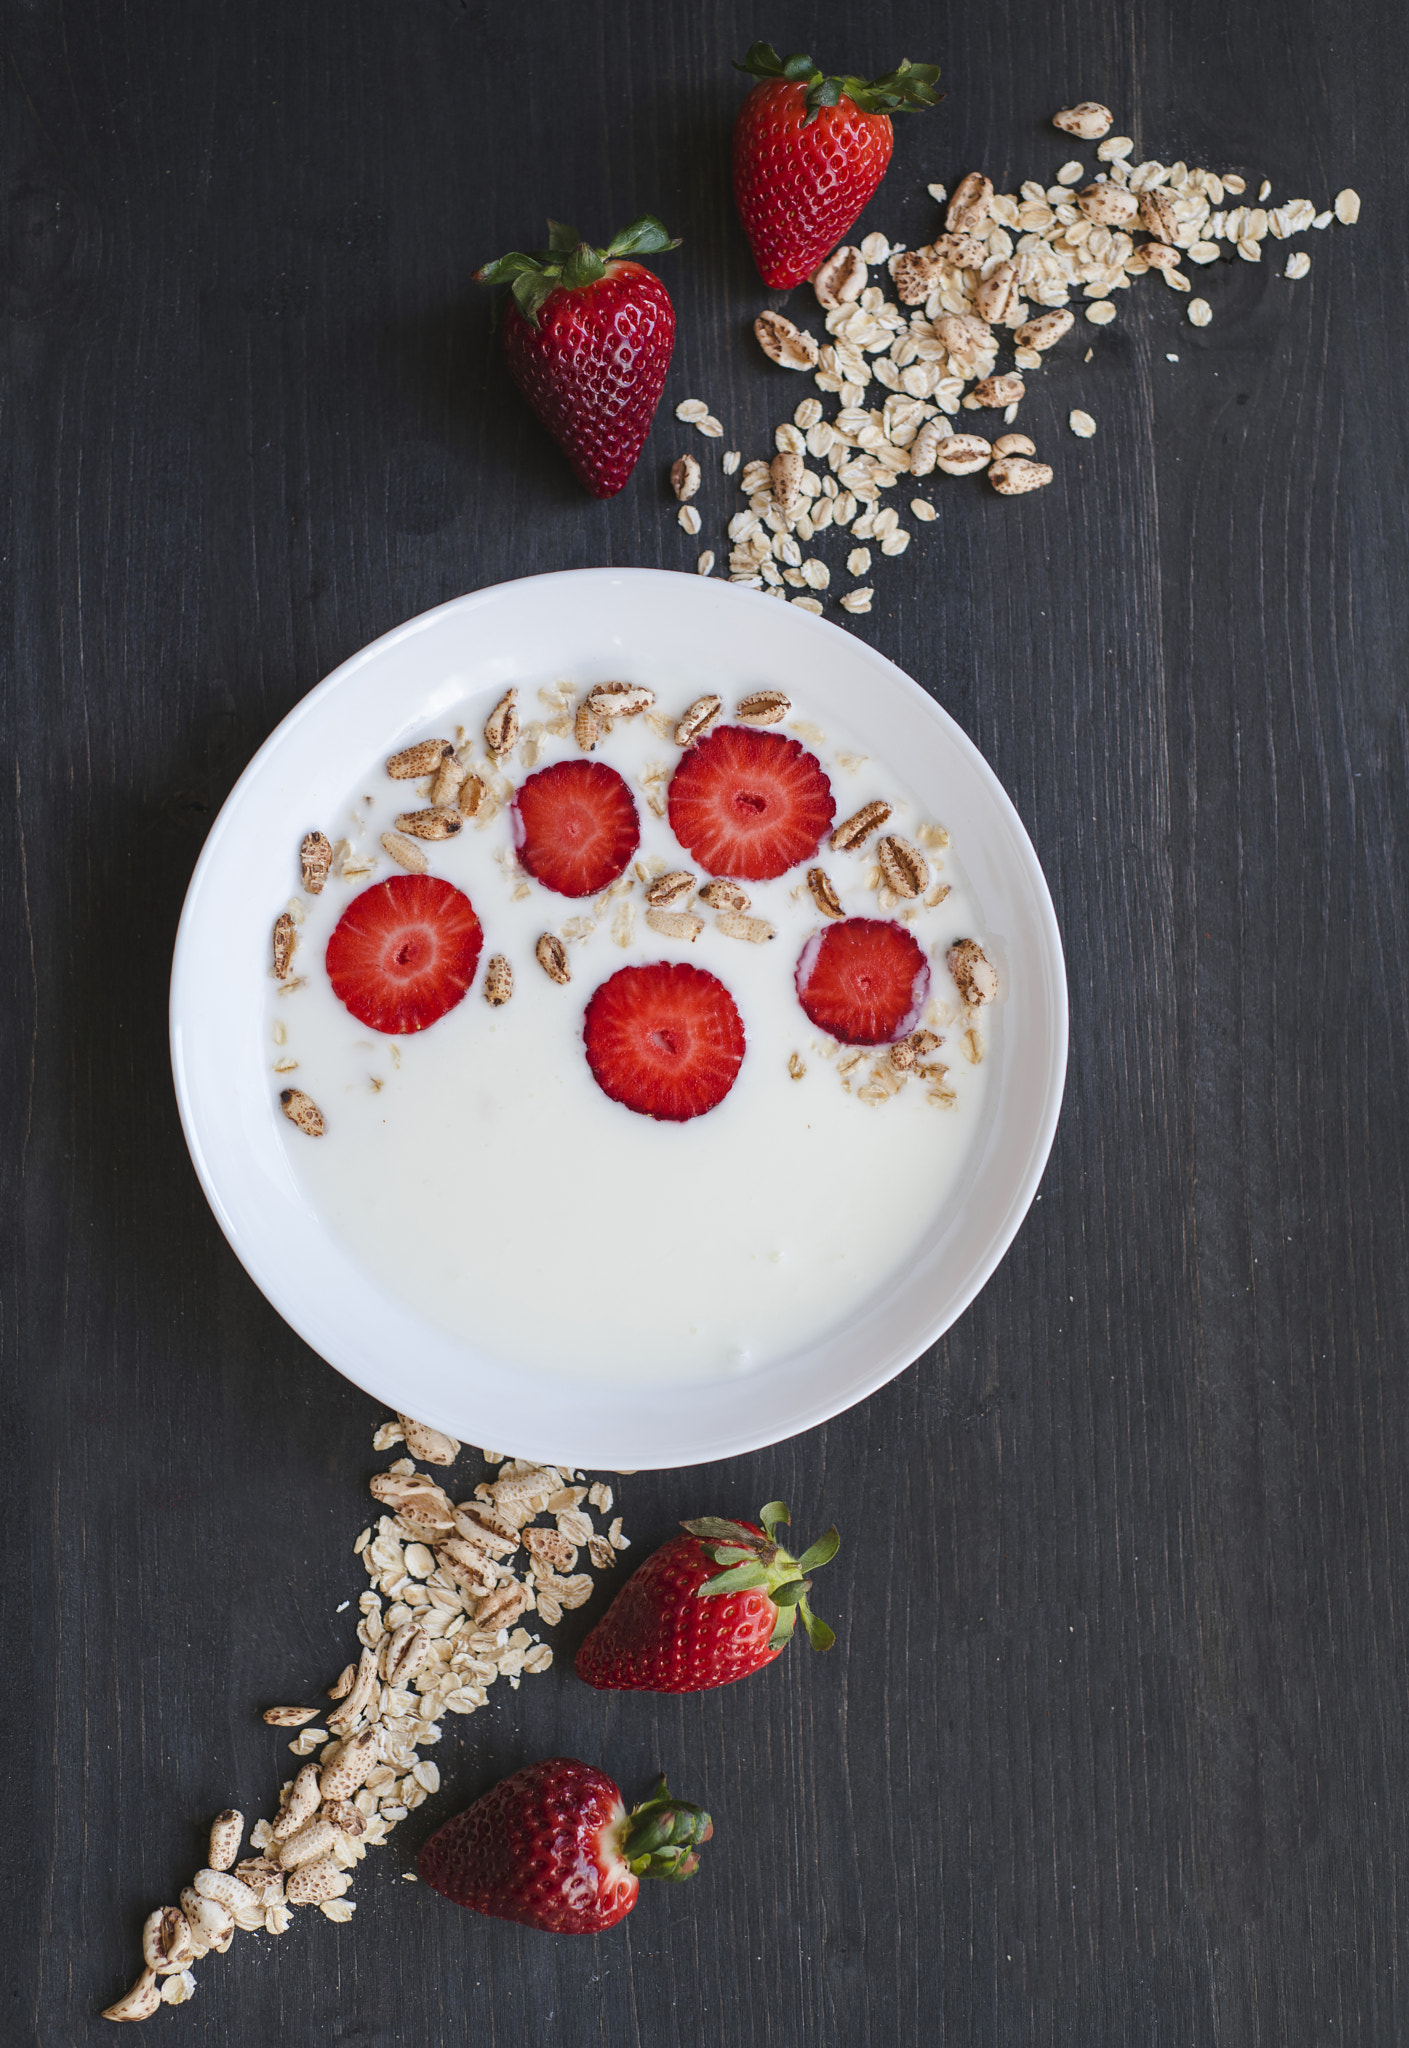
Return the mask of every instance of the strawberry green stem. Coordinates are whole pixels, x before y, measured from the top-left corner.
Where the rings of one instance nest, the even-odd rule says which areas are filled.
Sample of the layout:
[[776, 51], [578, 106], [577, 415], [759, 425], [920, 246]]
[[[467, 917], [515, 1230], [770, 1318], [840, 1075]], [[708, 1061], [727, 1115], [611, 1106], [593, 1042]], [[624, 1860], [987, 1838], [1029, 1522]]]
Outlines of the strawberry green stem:
[[768, 43], [755, 43], [735, 67], [761, 80], [779, 79], [806, 86], [805, 101], [809, 125], [824, 107], [836, 107], [844, 95], [863, 113], [887, 113], [915, 110], [935, 105], [940, 97], [933, 89], [939, 74], [939, 66], [912, 64], [905, 59], [892, 71], [871, 81], [848, 75], [824, 75], [809, 56], [795, 53], [783, 60]]
[[680, 1525], [702, 1542], [712, 1560], [723, 1568], [697, 1589], [697, 1596], [717, 1596], [745, 1590], [763, 1590], [779, 1611], [769, 1648], [779, 1648], [791, 1638], [799, 1618], [813, 1650], [824, 1651], [835, 1643], [835, 1633], [812, 1612], [806, 1596], [812, 1585], [808, 1573], [832, 1560], [839, 1548], [840, 1536], [834, 1526], [796, 1559], [776, 1541], [775, 1531], [790, 1522], [786, 1503], [770, 1502], [759, 1512], [763, 1535], [745, 1525], [716, 1517], [703, 1517]]
[[508, 284], [519, 309], [532, 326], [537, 329], [539, 308], [555, 289], [577, 290], [602, 280], [610, 262], [637, 255], [664, 252], [679, 246], [656, 217], [645, 215], [628, 225], [603, 249], [585, 243], [571, 225], [549, 219], [549, 248], [529, 253], [512, 251], [474, 271], [475, 281], [491, 286]]
[[698, 1847], [712, 1838], [713, 1826], [709, 1814], [699, 1807], [671, 1798], [663, 1774], [650, 1798], [636, 1806], [627, 1817], [620, 1840], [621, 1854], [635, 1875], [670, 1881], [683, 1881], [694, 1875], [699, 1865]]

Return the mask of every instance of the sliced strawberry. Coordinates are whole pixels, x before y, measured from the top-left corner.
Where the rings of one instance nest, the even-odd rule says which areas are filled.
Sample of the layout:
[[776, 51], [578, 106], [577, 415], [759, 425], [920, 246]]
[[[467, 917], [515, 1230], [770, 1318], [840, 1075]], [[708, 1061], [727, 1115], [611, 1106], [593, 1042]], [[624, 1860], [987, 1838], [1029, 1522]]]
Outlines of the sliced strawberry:
[[600, 762], [569, 759], [531, 775], [519, 789], [511, 809], [512, 828], [520, 862], [544, 887], [573, 898], [595, 894], [620, 877], [640, 843], [639, 817], [629, 790], [620, 773]]
[[757, 729], [721, 726], [689, 748], [673, 776], [668, 795], [670, 823], [677, 839], [710, 874], [745, 880], [771, 880], [813, 856], [834, 822], [834, 805], [830, 783], [818, 760], [795, 740]]
[[474, 977], [483, 944], [483, 929], [468, 897], [442, 878], [408, 873], [361, 892], [346, 908], [327, 944], [326, 966], [334, 992], [359, 1022], [388, 1035], [408, 1034], [433, 1024], [462, 1000]]
[[922, 949], [904, 926], [892, 921], [852, 918], [831, 925], [808, 941], [797, 963], [795, 982], [801, 1007], [816, 1026], [844, 1043], [871, 1045], [893, 1043], [915, 1029], [928, 994], [930, 970]]
[[589, 1066], [599, 1086], [611, 1099], [640, 1114], [667, 1121], [686, 1121], [717, 1106], [731, 1090], [745, 1053], [745, 1033], [736, 1005], [725, 986], [712, 974], [684, 963], [658, 963], [621, 969], [597, 989], [588, 1004], [583, 1028]]

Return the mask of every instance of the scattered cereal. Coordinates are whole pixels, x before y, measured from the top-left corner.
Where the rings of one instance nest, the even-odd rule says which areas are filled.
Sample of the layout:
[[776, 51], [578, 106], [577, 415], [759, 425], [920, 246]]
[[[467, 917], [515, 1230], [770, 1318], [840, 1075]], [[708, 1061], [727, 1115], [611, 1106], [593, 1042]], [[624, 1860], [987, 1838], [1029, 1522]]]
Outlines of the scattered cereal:
[[1088, 439], [1093, 437], [1097, 430], [1096, 423], [1093, 417], [1084, 411], [1077, 409], [1070, 412], [1068, 422], [1071, 432], [1080, 438]]
[[[1010, 496], [1042, 488], [1053, 475], [1026, 436], [1000, 434], [996, 441], [955, 431], [957, 413], [990, 408], [1011, 426], [1025, 391], [1022, 373], [1035, 373], [1085, 312], [1086, 327], [1104, 328], [1117, 318], [1119, 292], [1158, 270], [1168, 290], [1191, 294], [1189, 267], [1214, 265], [1224, 254], [1261, 262], [1263, 242], [1358, 218], [1359, 199], [1348, 187], [1324, 213], [1297, 198], [1269, 210], [1270, 182], [1258, 179], [1256, 204], [1240, 204], [1247, 180], [1179, 162], [1137, 161], [1131, 137], [1114, 134], [1111, 109], [1085, 100], [1055, 114], [1055, 127], [1094, 145], [1099, 168], [1093, 179], [1078, 158], [1062, 164], [1053, 183], [1031, 178], [1005, 194], [981, 171], [926, 189], [947, 215], [931, 243], [909, 249], [876, 230], [857, 247], [839, 243], [812, 279], [827, 333], [819, 341], [781, 313], [761, 312], [754, 327], [764, 352], [781, 367], [810, 373], [819, 397], [803, 399], [774, 429], [771, 448], [747, 461], [731, 450], [722, 461], [747, 501], [728, 523], [728, 580], [812, 610], [832, 577], [819, 546], [829, 528], [850, 535], [846, 564], [853, 577], [869, 573], [875, 553], [898, 557], [912, 540], [883, 496], [904, 478], [987, 473], [995, 490]], [[706, 432], [719, 428], [701, 400], [686, 400], [676, 416]], [[840, 597], [841, 608], [854, 617], [870, 611], [875, 593], [863, 586]], [[908, 499], [914, 521], [934, 524], [937, 510], [927, 497]], [[1208, 301], [1191, 297], [1186, 308], [1192, 325], [1209, 323]], [[1306, 276], [1309, 258], [1288, 252], [1286, 277]], [[1089, 439], [1096, 423], [1075, 412], [1071, 431]], [[999, 358], [1010, 347], [1012, 371]]]
[[[592, 1578], [584, 1571], [561, 1577], [546, 1556], [551, 1549], [572, 1574], [578, 1540], [586, 1540], [595, 1569], [615, 1568], [616, 1552], [629, 1546], [618, 1515], [604, 1534], [594, 1530], [583, 1501], [605, 1517], [615, 1504], [606, 1482], [578, 1486], [566, 1470], [485, 1451], [489, 1475], [456, 1504], [434, 1476], [403, 1456], [370, 1481], [383, 1513], [356, 1545], [372, 1587], [359, 1599], [361, 1657], [329, 1690], [341, 1703], [326, 1728], [304, 1728], [294, 1747], [307, 1761], [282, 1788], [277, 1817], [255, 1821], [245, 1862], [235, 1863], [242, 1817], [231, 1809], [217, 1818], [210, 1839], [211, 1866], [198, 1872], [176, 1906], [151, 1914], [143, 1933], [145, 1971], [104, 2016], [130, 2022], [189, 1999], [197, 1986], [188, 1964], [228, 1948], [237, 1929], [283, 1935], [298, 1905], [314, 1905], [335, 1924], [351, 1921], [356, 1904], [343, 1896], [367, 1851], [385, 1843], [394, 1827], [441, 1787], [438, 1766], [416, 1752], [441, 1740], [443, 1716], [476, 1712], [501, 1676], [512, 1686], [551, 1667], [553, 1652], [521, 1622], [549, 1625], [591, 1596]], [[382, 1451], [425, 1434], [437, 1452], [455, 1442], [404, 1417], [380, 1426], [373, 1442]], [[315, 1709], [287, 1708], [265, 1713], [275, 1725], [314, 1717]], [[532, 1527], [546, 1513], [558, 1526]]]
[[1110, 109], [1097, 102], [1085, 101], [1063, 109], [1053, 116], [1053, 125], [1059, 129], [1086, 139], [1095, 139], [1106, 134], [1113, 123], [1114, 117]]
[[988, 470], [989, 480], [995, 489], [1004, 495], [1019, 495], [1044, 487], [1052, 482], [1053, 472], [1049, 465], [1039, 463], [1015, 455], [995, 460]]
[[697, 494], [701, 481], [701, 468], [696, 458], [687, 453], [680, 456], [672, 465], [670, 472], [671, 487], [677, 499], [683, 503]]

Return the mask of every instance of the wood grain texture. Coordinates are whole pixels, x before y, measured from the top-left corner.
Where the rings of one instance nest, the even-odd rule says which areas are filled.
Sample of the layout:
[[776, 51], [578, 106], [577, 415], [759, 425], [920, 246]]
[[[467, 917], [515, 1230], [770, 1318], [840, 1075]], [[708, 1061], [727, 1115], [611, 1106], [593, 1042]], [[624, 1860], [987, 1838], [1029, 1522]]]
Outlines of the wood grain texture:
[[[11, 0], [3, 10], [5, 830], [5, 1402], [12, 1496], [6, 1611], [9, 1807], [2, 2041], [64, 2048], [108, 2038], [96, 2012], [132, 1977], [141, 1918], [189, 1877], [216, 1809], [267, 1803], [288, 1758], [256, 1709], [326, 1682], [345, 1660], [374, 1410], [297, 1342], [240, 1271], [201, 1200], [176, 1125], [164, 1045], [165, 976], [183, 888], [212, 816], [254, 746], [322, 673], [398, 620], [480, 583], [577, 564], [693, 565], [664, 478], [686, 437], [665, 409], [630, 489], [589, 504], [499, 368], [470, 270], [565, 212], [598, 237], [649, 207], [687, 239], [662, 263], [682, 324], [666, 402], [703, 395], [748, 455], [809, 386], [781, 381], [746, 338], [760, 292], [727, 199], [733, 58], [758, 34], [858, 69], [937, 58], [948, 100], [898, 124], [894, 168], [864, 222], [915, 243], [935, 230], [925, 184], [982, 164], [1003, 187], [1080, 154], [1044, 124], [1063, 101], [1105, 98], [1143, 152], [1268, 175], [1279, 197], [1360, 189], [1362, 224], [1311, 238], [1310, 278], [1223, 265], [1203, 332], [1153, 280], [1125, 297], [1116, 324], [1035, 376], [1021, 422], [1058, 467], [1050, 490], [1018, 501], [936, 477], [939, 520], [875, 575], [877, 609], [855, 629], [928, 685], [988, 754], [1028, 823], [1052, 884], [1070, 958], [1074, 1043], [1066, 1108], [1040, 1201], [994, 1281], [936, 1351], [850, 1417], [757, 1458], [622, 1484], [637, 1557], [685, 1511], [790, 1499], [799, 1528], [844, 1527], [819, 1605], [842, 1622], [840, 1647], [723, 1694], [668, 1702], [593, 1695], [559, 1666], [446, 1735], [443, 1790], [364, 1869], [350, 1926], [312, 1916], [202, 1966], [196, 2002], [151, 2024], [183, 2042], [784, 2048], [1389, 2044], [1404, 2040], [1406, 1421], [1405, 440], [1401, 175], [1409, 22], [1389, 0], [1140, 0], [1122, 9], [841, 4], [491, 8], [482, 0], [212, 0], [204, 7]], [[600, 1761], [634, 1791], [661, 1764], [718, 1817], [708, 1873], [599, 1941], [557, 1941], [464, 1916], [399, 1881], [425, 1831], [509, 1766], [563, 1749]], [[716, 535], [733, 493], [708, 462], [700, 507]], [[1091, 443], [1064, 431], [1078, 403], [1100, 423]]]

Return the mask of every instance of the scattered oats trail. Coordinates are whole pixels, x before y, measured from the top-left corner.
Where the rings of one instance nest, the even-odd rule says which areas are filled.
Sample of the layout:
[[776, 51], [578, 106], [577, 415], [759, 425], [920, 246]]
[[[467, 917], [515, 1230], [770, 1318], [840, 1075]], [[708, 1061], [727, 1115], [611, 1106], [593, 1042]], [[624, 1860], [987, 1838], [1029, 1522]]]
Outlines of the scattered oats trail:
[[[997, 193], [982, 172], [968, 172], [950, 196], [943, 184], [926, 188], [946, 216], [934, 242], [912, 250], [873, 231], [857, 246], [839, 245], [812, 280], [828, 341], [772, 308], [757, 315], [753, 330], [764, 355], [782, 370], [811, 375], [819, 391], [840, 401], [830, 419], [816, 398], [805, 399], [775, 429], [775, 454], [744, 464], [739, 485], [748, 503], [728, 521], [728, 579], [821, 614], [834, 572], [819, 555], [802, 552], [832, 530], [877, 543], [883, 556], [903, 555], [913, 535], [880, 497], [905, 476], [986, 474], [1000, 496], [1024, 495], [1050, 485], [1054, 472], [1025, 437], [1019, 450], [949, 424], [958, 412], [997, 412], [1010, 427], [1047, 352], [1078, 329], [1073, 303], [1083, 304], [1086, 329], [1107, 327], [1118, 318], [1117, 294], [1152, 274], [1180, 294], [1192, 290], [1184, 262], [1207, 267], [1228, 256], [1259, 263], [1265, 243], [1359, 220], [1360, 197], [1347, 187], [1324, 209], [1300, 197], [1269, 208], [1270, 184], [1261, 180], [1256, 204], [1247, 206], [1245, 177], [1151, 159], [1133, 164], [1133, 140], [1111, 133], [1111, 109], [1089, 100], [1056, 112], [1053, 127], [1094, 145], [1095, 168], [1076, 158], [1062, 163], [1050, 185], [1030, 178], [1014, 193]], [[703, 399], [687, 398], [675, 406], [676, 419], [712, 439], [724, 431]], [[677, 498], [694, 497], [702, 472], [687, 453], [670, 470]], [[853, 617], [870, 612], [874, 590], [859, 586], [839, 594], [840, 609]], [[1072, 434], [1087, 440], [1097, 432], [1092, 415], [1078, 408], [1068, 416]], [[1310, 273], [1310, 255], [1292, 252], [1282, 274], [1293, 281]], [[1211, 304], [1199, 296], [1186, 309], [1195, 328], [1211, 323]], [[703, 529], [700, 511], [682, 501], [678, 520], [692, 536]], [[920, 497], [908, 509], [921, 526], [935, 520], [935, 505]], [[867, 574], [870, 550], [851, 550], [847, 573]], [[877, 268], [887, 273], [900, 303], [868, 279]], [[723, 474], [739, 472], [740, 453], [723, 456]], [[713, 574], [715, 553], [699, 557], [699, 574]], [[1004, 347], [1013, 349], [1013, 369], [997, 368]], [[867, 404], [871, 385], [881, 386], [880, 404]]]
[[248, 1857], [237, 1862], [245, 1816], [228, 1808], [212, 1824], [207, 1864], [181, 1893], [180, 1904], [155, 1910], [143, 1928], [143, 1972], [103, 2017], [135, 2022], [191, 1998], [197, 1986], [191, 1965], [230, 1948], [237, 1931], [283, 1935], [297, 1906], [314, 1904], [330, 1921], [348, 1922], [356, 1909], [348, 1896], [358, 1864], [441, 1785], [438, 1765], [418, 1752], [441, 1741], [443, 1716], [477, 1712], [500, 1677], [516, 1690], [523, 1676], [546, 1672], [554, 1655], [527, 1620], [549, 1629], [592, 1595], [591, 1570], [577, 1569], [584, 1551], [592, 1571], [612, 1570], [628, 1543], [618, 1515], [600, 1530], [589, 1511], [610, 1518], [615, 1498], [607, 1481], [485, 1451], [490, 1474], [460, 1503], [413, 1460], [445, 1469], [461, 1457], [458, 1441], [401, 1415], [377, 1429], [372, 1447], [385, 1452], [404, 1442], [408, 1452], [371, 1480], [370, 1491], [385, 1511], [353, 1544], [372, 1586], [358, 1598], [360, 1655], [328, 1687], [329, 1713], [308, 1705], [271, 1706], [262, 1717], [270, 1727], [299, 1729], [289, 1747], [302, 1768], [282, 1785], [278, 1811], [250, 1828]]

